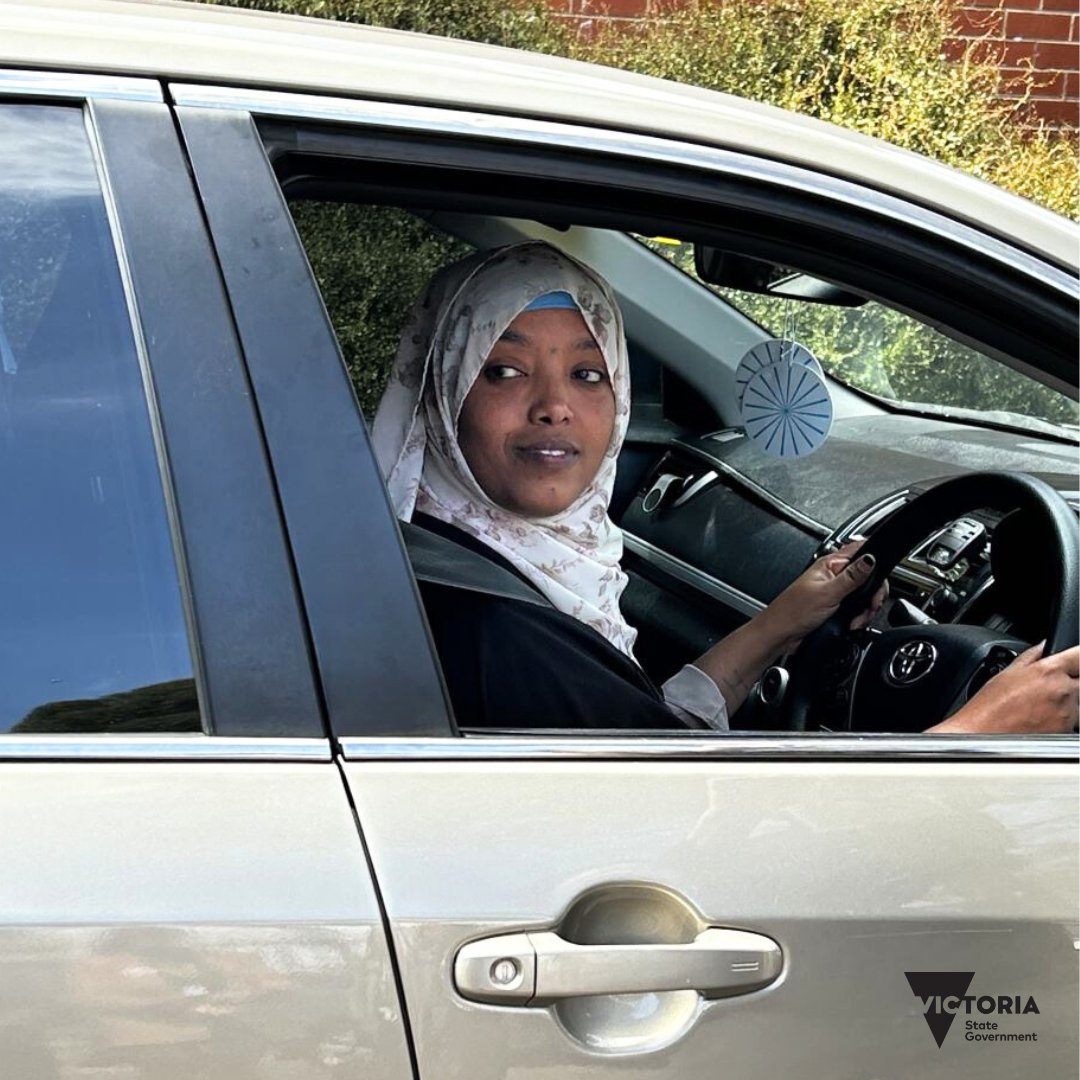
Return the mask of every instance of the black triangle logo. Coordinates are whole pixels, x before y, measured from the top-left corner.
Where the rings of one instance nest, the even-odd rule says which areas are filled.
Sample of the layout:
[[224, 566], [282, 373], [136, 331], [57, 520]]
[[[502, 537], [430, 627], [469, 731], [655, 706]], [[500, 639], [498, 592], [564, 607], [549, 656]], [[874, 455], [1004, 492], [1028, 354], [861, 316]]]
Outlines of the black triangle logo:
[[956, 1015], [956, 1014], [937, 1010], [938, 999], [949, 997], [964, 998], [974, 976], [974, 972], [905, 972], [910, 988], [928, 1007], [924, 1017], [940, 1049]]

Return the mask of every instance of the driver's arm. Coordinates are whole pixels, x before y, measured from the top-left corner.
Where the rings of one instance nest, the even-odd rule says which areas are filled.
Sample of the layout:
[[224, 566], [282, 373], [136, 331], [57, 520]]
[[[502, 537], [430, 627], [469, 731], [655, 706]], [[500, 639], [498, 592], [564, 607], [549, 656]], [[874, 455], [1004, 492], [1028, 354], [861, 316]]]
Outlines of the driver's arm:
[[984, 687], [955, 714], [927, 731], [946, 733], [1067, 733], [1077, 725], [1080, 708], [1080, 680], [1080, 645], [1046, 657], [1042, 656], [1044, 644], [1040, 643], [1020, 654], [1009, 667], [988, 681]]
[[[843, 598], [864, 584], [870, 576], [874, 565], [871, 558], [855, 558], [860, 543], [851, 543], [832, 554], [818, 559], [759, 614], [713, 646], [692, 664], [716, 682], [726, 702], [728, 715], [733, 715], [763, 672], [781, 654], [792, 651], [806, 635], [821, 625], [836, 612]], [[854, 620], [853, 627], [864, 624], [883, 601], [887, 587], [883, 585], [865, 613]]]

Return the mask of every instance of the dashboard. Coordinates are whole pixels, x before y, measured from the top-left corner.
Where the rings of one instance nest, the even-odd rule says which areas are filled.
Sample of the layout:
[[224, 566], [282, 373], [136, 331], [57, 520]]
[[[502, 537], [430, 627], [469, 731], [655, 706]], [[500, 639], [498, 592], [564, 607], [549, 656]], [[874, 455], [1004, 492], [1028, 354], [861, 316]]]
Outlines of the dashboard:
[[[849, 438], [834, 439], [810, 459], [792, 462], [755, 459], [755, 448], [735, 430], [675, 441], [646, 469], [621, 517], [630, 584], [624, 597], [625, 614], [640, 630], [638, 657], [655, 678], [663, 678], [760, 610], [817, 557], [853, 540], [869, 537], [910, 501], [949, 477], [1004, 464], [1026, 464], [1077, 509], [1077, 475], [1059, 468], [1061, 446], [1013, 436], [1012, 460], [1001, 462], [1002, 433], [960, 428], [974, 443], [953, 438], [947, 462], [918, 456], [917, 479], [911, 480], [912, 453]], [[968, 692], [973, 693], [1024, 646], [1043, 638], [1059, 575], [1037, 521], [1023, 513], [960, 507], [955, 517], [919, 540], [889, 574], [890, 598], [869, 631], [934, 624], [976, 627], [1002, 644], [993, 648]], [[815, 727], [851, 727], [852, 701], [841, 691], [815, 719]], [[859, 657], [853, 654], [832, 684], [843, 692]], [[767, 717], [740, 714], [736, 727], [768, 727]], [[938, 423], [935, 437], [941, 440], [958, 426]], [[994, 446], [985, 454], [987, 435]], [[1048, 447], [1053, 458], [1040, 457]]]

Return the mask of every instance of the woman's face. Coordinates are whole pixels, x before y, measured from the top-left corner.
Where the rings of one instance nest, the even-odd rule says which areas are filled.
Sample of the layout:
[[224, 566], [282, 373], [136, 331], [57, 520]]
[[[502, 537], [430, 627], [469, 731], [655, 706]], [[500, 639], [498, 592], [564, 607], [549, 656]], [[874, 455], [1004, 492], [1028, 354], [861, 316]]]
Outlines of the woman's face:
[[615, 419], [614, 395], [602, 353], [578, 310], [549, 309], [520, 313], [495, 344], [463, 404], [458, 423], [458, 440], [471, 473], [491, 500], [503, 508], [526, 517], [548, 517], [568, 508], [595, 477], [611, 441]]

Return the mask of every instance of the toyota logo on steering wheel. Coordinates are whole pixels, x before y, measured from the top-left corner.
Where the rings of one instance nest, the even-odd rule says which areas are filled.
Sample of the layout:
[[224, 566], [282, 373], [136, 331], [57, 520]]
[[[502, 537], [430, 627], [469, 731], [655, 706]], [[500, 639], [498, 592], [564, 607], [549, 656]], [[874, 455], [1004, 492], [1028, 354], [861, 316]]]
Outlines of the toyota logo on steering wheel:
[[888, 671], [890, 679], [898, 685], [906, 686], [915, 683], [929, 673], [937, 658], [937, 648], [926, 640], [913, 640], [904, 644], [897, 649], [890, 661]]

